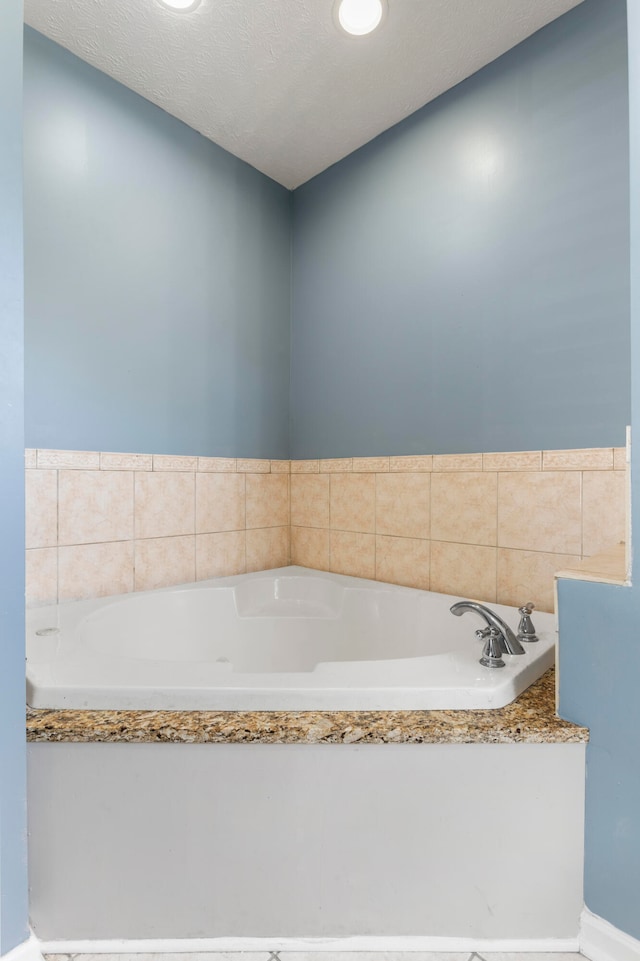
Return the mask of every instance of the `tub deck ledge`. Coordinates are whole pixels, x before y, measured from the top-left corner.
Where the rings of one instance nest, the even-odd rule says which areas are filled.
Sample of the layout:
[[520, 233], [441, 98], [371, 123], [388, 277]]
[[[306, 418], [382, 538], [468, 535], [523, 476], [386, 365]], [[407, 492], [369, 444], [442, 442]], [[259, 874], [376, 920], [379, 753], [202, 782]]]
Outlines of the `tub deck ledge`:
[[260, 711], [256, 712], [88, 710], [27, 709], [27, 741], [34, 742], [203, 743], [325, 743], [330, 744], [433, 743], [554, 743], [587, 742], [588, 730], [559, 718], [555, 711], [555, 673], [552, 668], [511, 704], [496, 710], [404, 711], [323, 711], [318, 712]]

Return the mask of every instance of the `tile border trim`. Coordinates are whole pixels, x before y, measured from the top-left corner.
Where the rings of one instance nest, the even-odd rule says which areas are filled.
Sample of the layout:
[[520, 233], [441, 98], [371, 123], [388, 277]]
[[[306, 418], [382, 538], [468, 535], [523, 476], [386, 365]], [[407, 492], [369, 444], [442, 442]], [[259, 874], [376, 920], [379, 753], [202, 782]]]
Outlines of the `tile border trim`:
[[625, 446], [604, 448], [547, 450], [506, 452], [484, 452], [464, 454], [418, 454], [359, 457], [302, 459], [239, 458], [191, 455], [170, 455], [26, 448], [25, 453], [25, 469], [179, 471], [184, 472], [307, 473], [465, 472], [469, 471], [510, 472], [625, 470], [627, 466], [627, 452]]

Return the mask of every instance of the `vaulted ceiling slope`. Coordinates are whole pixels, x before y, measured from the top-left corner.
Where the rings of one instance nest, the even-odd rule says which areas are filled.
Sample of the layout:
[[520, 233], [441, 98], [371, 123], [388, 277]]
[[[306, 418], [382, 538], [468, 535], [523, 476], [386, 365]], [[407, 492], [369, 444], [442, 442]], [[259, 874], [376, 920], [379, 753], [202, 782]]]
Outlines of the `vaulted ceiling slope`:
[[389, 0], [388, 13], [381, 27], [368, 37], [352, 38], [337, 29], [333, 14], [334, 0], [205, 0], [191, 13], [173, 13], [156, 0], [25, 0], [26, 23], [198, 131], [286, 187], [294, 189], [384, 131], [575, 6], [583, 0]]

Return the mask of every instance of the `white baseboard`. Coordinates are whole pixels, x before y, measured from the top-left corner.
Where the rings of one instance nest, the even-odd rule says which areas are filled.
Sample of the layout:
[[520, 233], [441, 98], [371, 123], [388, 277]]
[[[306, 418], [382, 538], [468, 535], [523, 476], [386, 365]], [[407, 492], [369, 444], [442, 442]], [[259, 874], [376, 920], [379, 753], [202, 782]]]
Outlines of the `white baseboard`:
[[2, 956], [2, 961], [43, 961], [41, 945], [37, 938], [32, 934], [27, 940]]
[[578, 938], [500, 939], [487, 939], [417, 936], [378, 937], [374, 936], [356, 936], [337, 938], [273, 938], [226, 937], [206, 939], [83, 940], [49, 941], [39, 944], [43, 954], [177, 954], [184, 953], [261, 952], [363, 952], [372, 953], [455, 952], [554, 953], [578, 951]]
[[265, 938], [231, 937], [189, 939], [67, 940], [39, 942], [33, 937], [4, 956], [0, 961], [42, 961], [42, 954], [164, 954], [275, 951], [318, 952], [389, 952], [410, 954], [414, 952], [525, 953], [575, 953], [579, 951], [591, 961], [640, 961], [640, 941], [620, 930], [585, 908], [582, 912], [579, 937], [573, 938], [490, 939], [420, 936], [409, 937], [401, 936], [360, 936], [337, 938]]
[[585, 907], [582, 912], [579, 938], [580, 952], [593, 961], [640, 961], [640, 941], [620, 930], [602, 918], [592, 913]]

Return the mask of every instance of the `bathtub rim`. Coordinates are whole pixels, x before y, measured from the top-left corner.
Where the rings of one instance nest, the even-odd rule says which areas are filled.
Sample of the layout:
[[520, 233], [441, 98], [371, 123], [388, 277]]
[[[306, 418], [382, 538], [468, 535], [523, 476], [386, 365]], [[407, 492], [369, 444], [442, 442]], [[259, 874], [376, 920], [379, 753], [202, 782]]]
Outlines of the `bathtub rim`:
[[[504, 707], [515, 700], [554, 664], [557, 641], [557, 617], [546, 613], [545, 618], [552, 618], [553, 630], [541, 632], [541, 642], [527, 649], [533, 658], [525, 665], [517, 658], [507, 658], [507, 668], [498, 671], [481, 668], [467, 696], [458, 696], [459, 703], [452, 704], [451, 686], [440, 680], [440, 694], [426, 693], [425, 680], [416, 685], [375, 684], [371, 676], [367, 686], [354, 687], [355, 674], [360, 681], [373, 673], [372, 665], [384, 665], [388, 677], [399, 666], [398, 674], [411, 665], [418, 671], [434, 666], [438, 658], [447, 663], [438, 666], [460, 673], [452, 654], [370, 661], [321, 662], [318, 671], [296, 675], [299, 687], [279, 691], [279, 703], [274, 705], [274, 685], [252, 686], [228, 684], [212, 693], [209, 687], [197, 689], [198, 705], [193, 705], [194, 687], [175, 685], [170, 696], [162, 686], [161, 672], [151, 669], [144, 690], [127, 685], [132, 702], [116, 695], [102, 683], [99, 675], [65, 687], [66, 694], [55, 693], [55, 670], [46, 670], [56, 661], [27, 660], [27, 702], [33, 709], [189, 711], [367, 711], [492, 710]], [[201, 590], [210, 586], [229, 587], [252, 578], [265, 579], [281, 576], [321, 577], [352, 588], [356, 581], [359, 588], [384, 593], [432, 596], [445, 599], [449, 605], [462, 598], [398, 585], [292, 565], [284, 567], [166, 587], [146, 592], [137, 592], [32, 609], [28, 612], [28, 640], [36, 624], [50, 622], [52, 610], [70, 614], [76, 625], [92, 611], [108, 605], [130, 602], [138, 597]], [[108, 668], [110, 659], [93, 655], [80, 663]], [[517, 609], [490, 602], [491, 607], [504, 615]], [[311, 681], [324, 676], [326, 686], [321, 688]], [[469, 623], [470, 643], [475, 644], [473, 623]], [[465, 662], [475, 664], [475, 656]], [[236, 677], [253, 677], [247, 674]]]

